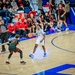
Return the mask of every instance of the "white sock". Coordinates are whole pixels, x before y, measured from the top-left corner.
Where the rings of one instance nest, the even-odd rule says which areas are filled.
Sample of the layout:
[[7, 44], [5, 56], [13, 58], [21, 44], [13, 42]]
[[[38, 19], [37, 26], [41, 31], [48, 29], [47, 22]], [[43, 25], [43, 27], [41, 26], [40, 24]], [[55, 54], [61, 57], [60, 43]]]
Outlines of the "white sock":
[[10, 60], [5, 60], [8, 62]]
[[34, 53], [31, 54], [34, 55]]
[[21, 58], [20, 62], [23, 61]]

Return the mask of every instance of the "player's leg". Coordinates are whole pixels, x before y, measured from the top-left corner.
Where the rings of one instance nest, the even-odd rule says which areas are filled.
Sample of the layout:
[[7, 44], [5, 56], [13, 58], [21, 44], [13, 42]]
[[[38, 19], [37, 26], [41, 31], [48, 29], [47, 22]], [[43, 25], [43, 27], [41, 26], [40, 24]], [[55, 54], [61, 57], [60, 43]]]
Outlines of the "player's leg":
[[62, 29], [61, 30], [62, 26], [62, 20], [59, 20], [57, 23], [57, 30], [59, 33]]
[[29, 57], [33, 58], [34, 57], [34, 53], [35, 53], [38, 46], [38, 44], [35, 44], [32, 54], [29, 55]]
[[46, 51], [46, 49], [44, 45], [42, 45], [42, 46], [44, 53], [44, 57], [46, 57], [47, 56]]
[[35, 53], [37, 48], [40, 43], [40, 40], [42, 39], [37, 38], [36, 43], [33, 50], [32, 54], [29, 55], [29, 57], [34, 58], [34, 53]]
[[8, 57], [8, 61], [7, 59], [6, 64], [10, 64], [9, 60], [11, 57], [13, 53], [13, 51], [10, 51], [10, 53]]
[[23, 54], [22, 50], [21, 50], [18, 48], [16, 48], [16, 52], [19, 52], [20, 54], [20, 62], [21, 64], [25, 64], [26, 62], [23, 61]]
[[45, 38], [41, 43], [44, 53], [44, 57], [48, 56], [47, 55], [46, 53], [45, 42]]
[[33, 55], [36, 51], [37, 46], [38, 48], [38, 44], [35, 44], [33, 52]]
[[69, 29], [67, 24], [65, 20], [64, 19], [64, 23], [66, 27], [66, 31], [70, 30]]

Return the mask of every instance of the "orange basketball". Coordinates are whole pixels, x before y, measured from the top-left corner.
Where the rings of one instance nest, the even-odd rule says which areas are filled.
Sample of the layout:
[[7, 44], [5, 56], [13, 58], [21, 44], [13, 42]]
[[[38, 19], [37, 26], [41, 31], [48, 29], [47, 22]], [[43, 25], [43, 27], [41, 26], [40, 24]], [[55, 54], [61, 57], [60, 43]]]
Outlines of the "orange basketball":
[[28, 36], [29, 38], [33, 37], [32, 33], [29, 33]]

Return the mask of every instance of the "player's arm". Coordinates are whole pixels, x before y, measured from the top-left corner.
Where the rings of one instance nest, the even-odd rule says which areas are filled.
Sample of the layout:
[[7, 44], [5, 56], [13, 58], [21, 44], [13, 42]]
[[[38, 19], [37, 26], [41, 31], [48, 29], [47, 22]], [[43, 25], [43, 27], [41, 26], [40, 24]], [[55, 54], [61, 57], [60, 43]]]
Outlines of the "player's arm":
[[19, 41], [18, 45], [22, 48], [24, 49], [24, 48]]
[[4, 43], [0, 44], [2, 45], [5, 45], [10, 43], [8, 42]]
[[64, 12], [61, 16], [62, 18], [66, 13], [65, 7], [64, 10], [63, 8]]
[[34, 33], [35, 36], [37, 36], [37, 33]]
[[62, 17], [66, 14], [66, 10], [63, 14], [63, 15], [60, 16]]

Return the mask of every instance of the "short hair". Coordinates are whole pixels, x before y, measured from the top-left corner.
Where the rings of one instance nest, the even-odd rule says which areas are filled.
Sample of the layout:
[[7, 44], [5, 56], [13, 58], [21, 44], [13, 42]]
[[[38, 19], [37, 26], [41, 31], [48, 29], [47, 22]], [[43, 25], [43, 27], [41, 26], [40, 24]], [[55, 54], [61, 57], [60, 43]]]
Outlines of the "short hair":
[[16, 34], [15, 37], [16, 38], [20, 38], [20, 35]]

